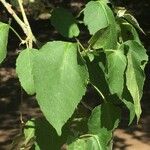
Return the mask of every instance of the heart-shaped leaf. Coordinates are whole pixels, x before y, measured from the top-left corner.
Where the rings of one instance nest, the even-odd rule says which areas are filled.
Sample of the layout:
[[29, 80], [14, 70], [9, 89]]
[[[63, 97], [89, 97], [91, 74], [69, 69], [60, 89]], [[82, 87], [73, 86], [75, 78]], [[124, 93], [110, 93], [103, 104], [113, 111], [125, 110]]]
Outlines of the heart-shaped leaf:
[[40, 49], [39, 53], [36, 53], [34, 60], [33, 70], [36, 96], [41, 109], [43, 112], [46, 118], [50, 123], [57, 131], [60, 136], [61, 133], [61, 128], [71, 116], [81, 99], [84, 94], [85, 94], [88, 77], [88, 73], [85, 65], [77, 50], [77, 45], [72, 43], [65, 42], [61, 42], [50, 42], [45, 45]]

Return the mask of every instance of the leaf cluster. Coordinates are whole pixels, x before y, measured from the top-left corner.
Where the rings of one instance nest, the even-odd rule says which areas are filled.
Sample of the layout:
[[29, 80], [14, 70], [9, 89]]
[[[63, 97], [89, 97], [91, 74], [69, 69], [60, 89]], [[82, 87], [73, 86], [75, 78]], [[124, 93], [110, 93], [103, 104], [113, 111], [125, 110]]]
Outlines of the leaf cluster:
[[[36, 144], [32, 148], [37, 150], [56, 149], [60, 149], [61, 145], [66, 142], [65, 147], [69, 150], [107, 150], [112, 148], [112, 138], [113, 132], [118, 126], [120, 122], [123, 105], [129, 110], [129, 125], [135, 117], [139, 120], [141, 113], [141, 106], [140, 101], [142, 97], [145, 78], [144, 69], [148, 59], [145, 48], [143, 46], [138, 35], [138, 32], [143, 32], [135, 18], [124, 9], [114, 11], [114, 8], [110, 8], [109, 1], [105, 0], [99, 0], [97, 1], [89, 1], [76, 18], [75, 18], [71, 12], [64, 8], [55, 8], [52, 12], [50, 20], [55, 29], [63, 36], [66, 38], [66, 41], [52, 41], [48, 42], [38, 49], [32, 48], [27, 48], [21, 51], [16, 62], [16, 71], [22, 87], [29, 95], [35, 95], [38, 103], [46, 119], [30, 121], [26, 125], [32, 123], [34, 127], [24, 130], [24, 136], [27, 142], [23, 142], [23, 147], [34, 143]], [[80, 115], [77, 113], [78, 107], [86, 91], [88, 85], [92, 86], [103, 101], [101, 104], [92, 109], [89, 104], [83, 105], [91, 110], [90, 117]], [[6, 51], [9, 29], [9, 25], [0, 22], [0, 62], [2, 62], [6, 56]], [[90, 39], [83, 46], [79, 39], [81, 34], [80, 24], [87, 28]], [[76, 130], [71, 126], [75, 125], [80, 127], [81, 124], [86, 126], [86, 130], [83, 129], [83, 133]], [[31, 141], [27, 139], [34, 139], [36, 142]], [[55, 146], [52, 144], [54, 139]], [[75, 119], [77, 122], [73, 123]]]

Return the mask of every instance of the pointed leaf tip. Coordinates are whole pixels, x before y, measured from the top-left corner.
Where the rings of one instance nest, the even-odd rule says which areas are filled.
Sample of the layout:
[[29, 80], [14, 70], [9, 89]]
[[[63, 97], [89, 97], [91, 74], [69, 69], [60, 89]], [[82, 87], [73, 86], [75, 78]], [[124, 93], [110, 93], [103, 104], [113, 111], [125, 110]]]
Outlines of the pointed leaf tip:
[[54, 127], [59, 135], [61, 135], [61, 128], [71, 116], [81, 99], [84, 94], [85, 94], [88, 77], [88, 73], [86, 67], [78, 53], [76, 44], [67, 42], [56, 41], [54, 42], [49, 42], [42, 47], [37, 54], [34, 59], [34, 65], [33, 69], [35, 85], [36, 95], [40, 107], [49, 123]]

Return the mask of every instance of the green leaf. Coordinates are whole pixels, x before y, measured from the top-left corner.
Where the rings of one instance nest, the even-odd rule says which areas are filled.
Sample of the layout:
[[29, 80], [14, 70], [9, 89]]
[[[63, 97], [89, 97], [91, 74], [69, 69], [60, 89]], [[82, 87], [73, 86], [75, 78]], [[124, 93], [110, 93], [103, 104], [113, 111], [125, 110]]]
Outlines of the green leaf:
[[89, 119], [88, 125], [89, 129], [89, 133], [95, 134], [99, 134], [101, 129], [103, 129], [103, 128], [107, 130], [108, 131], [112, 131], [118, 126], [120, 119], [120, 115], [121, 113], [119, 108], [112, 104], [107, 102], [107, 103], [102, 104], [101, 106], [97, 106], [92, 112], [91, 117]]
[[134, 120], [136, 113], [135, 115], [135, 111], [134, 104], [130, 101], [128, 101], [124, 99], [122, 100], [124, 104], [125, 104], [128, 109], [129, 113], [129, 126], [133, 121]]
[[93, 49], [102, 49], [100, 48], [107, 49], [116, 49], [117, 45], [117, 37], [116, 39], [117, 35], [116, 37], [117, 30], [116, 33], [113, 33], [110, 27], [108, 27], [103, 29], [102, 29], [95, 33], [88, 42]]
[[[105, 3], [106, 4], [111, 2], [108, 0], [92, 0], [95, 1], [100, 1]], [[91, 0], [85, 0], [86, 2], [86, 3], [90, 1]]]
[[103, 150], [99, 142], [99, 137], [96, 135], [90, 135], [92, 136], [88, 135], [87, 136], [86, 138], [86, 134], [85, 137], [78, 139], [70, 144], [67, 149], [68, 150]]
[[8, 36], [9, 30], [9, 25], [4, 23], [0, 22], [0, 63], [5, 59], [7, 51]]
[[136, 30], [133, 26], [133, 25], [130, 24], [125, 21], [121, 23], [123, 24], [120, 25], [121, 29], [121, 33], [123, 41], [125, 42], [129, 40], [134, 40], [141, 44], [141, 42], [139, 38], [139, 36]]
[[58, 42], [49, 42], [40, 49], [39, 53], [35, 56], [33, 68], [34, 80], [35, 83], [36, 97], [40, 106], [40, 107], [49, 123], [56, 129], [58, 134], [60, 135], [62, 126], [66, 123], [66, 121], [70, 118], [85, 92], [88, 78], [88, 74], [87, 69], [85, 65], [77, 51], [77, 45], [73, 43], [57, 41]]
[[91, 63], [93, 61], [95, 56], [94, 55], [94, 54], [89, 52], [88, 54], [87, 52], [87, 55]]
[[49, 149], [56, 150], [60, 150], [62, 145], [64, 144], [67, 139], [68, 133], [68, 131], [66, 130], [64, 130], [62, 136], [58, 136], [55, 130], [49, 123], [45, 118], [38, 118], [35, 122], [35, 135], [36, 137], [35, 150], [51, 150]]
[[135, 18], [135, 17], [130, 14], [125, 13], [123, 16], [123, 18], [124, 18], [131, 24], [136, 28], [141, 31], [141, 32], [145, 34], [143, 30], [140, 26], [136, 19]]
[[84, 21], [85, 25], [87, 25], [90, 32], [90, 34], [94, 35], [92, 34], [94, 34], [99, 30], [108, 26], [109, 24], [109, 20], [108, 18], [106, 8], [105, 10], [105, 5], [99, 1], [92, 1], [90, 2], [86, 5], [86, 6], [84, 10]]
[[124, 85], [124, 75], [125, 69], [127, 64], [126, 57], [124, 54], [124, 46], [118, 46], [120, 47], [116, 50], [110, 50], [110, 53], [109, 50], [106, 50], [107, 62], [107, 67], [108, 73], [106, 77], [108, 85], [109, 85], [110, 90], [112, 94], [117, 94], [120, 98], [121, 96], [123, 91]]
[[35, 125], [34, 121], [36, 120], [31, 119], [33, 120], [29, 120], [26, 124], [24, 130], [24, 132], [25, 140], [23, 145], [25, 149], [28, 148], [28, 149], [31, 148], [35, 141]]
[[64, 35], [63, 36], [71, 38], [76, 37], [78, 36], [80, 31], [79, 30], [78, 25], [77, 27], [76, 21], [73, 16], [70, 12], [63, 8], [58, 8], [54, 9], [52, 13], [51, 20], [52, 25], [57, 29], [55, 30], [59, 30], [57, 31], [61, 33], [60, 34]]
[[27, 93], [33, 95], [35, 92], [34, 82], [33, 75], [33, 71], [32, 73], [33, 67], [33, 57], [35, 52], [36, 54], [37, 50], [35, 49], [26, 49], [22, 51], [19, 55], [16, 62], [16, 72], [19, 78], [19, 80], [21, 84], [21, 85]]
[[104, 61], [105, 57], [106, 57], [104, 53], [101, 53], [100, 56], [96, 57], [95, 57], [94, 61], [90, 62], [87, 62], [88, 71], [89, 73], [90, 83], [91, 83], [95, 86], [102, 92], [105, 97], [107, 97], [109, 93], [109, 88], [107, 84], [107, 82], [105, 78], [105, 63]]
[[104, 28], [95, 33], [88, 42], [90, 44], [90, 48], [91, 47], [95, 49], [105, 48], [104, 49], [114, 48], [114, 46], [110, 44], [112, 44], [112, 40], [111, 43], [109, 38], [110, 34], [110, 31], [111, 33], [110, 28], [111, 27], [108, 27]]
[[145, 79], [144, 69], [145, 65], [146, 64], [148, 60], [148, 55], [147, 57], [146, 51], [143, 46], [142, 46], [138, 43], [135, 41], [129, 41], [124, 44], [126, 45], [128, 49], [127, 58], [128, 63], [126, 73], [126, 83], [127, 87], [130, 92], [134, 102], [135, 112], [138, 120], [139, 120], [141, 113], [141, 107], [140, 102], [143, 92], [143, 87]]
[[112, 136], [112, 132], [118, 125], [120, 118], [120, 109], [115, 106], [114, 105], [110, 103], [105, 103], [107, 104], [103, 104], [100, 106], [98, 106], [93, 110], [88, 122], [89, 133], [92, 134], [97, 135], [99, 138], [100, 145], [102, 146], [102, 150], [106, 150], [110, 145], [110, 143]]
[[35, 125], [34, 121], [36, 120], [33, 119], [31, 120], [30, 120], [25, 124], [24, 133], [25, 137], [27, 141], [35, 136], [34, 133], [35, 135]]
[[108, 48], [112, 49], [116, 48], [117, 44], [117, 35], [116, 24], [114, 16], [112, 11], [111, 10], [104, 2], [100, 1], [90, 1], [86, 6], [84, 12], [84, 22], [86, 26], [87, 24], [90, 34], [94, 36], [90, 39], [89, 44], [95, 49], [104, 48]]
[[110, 3], [110, 0], [98, 0], [100, 1], [106, 3], [104, 4]]
[[129, 112], [129, 125], [132, 123], [136, 115], [135, 112], [134, 104], [133, 99], [129, 91], [126, 86], [126, 84], [123, 91], [121, 102], [122, 101], [124, 103], [127, 108]]

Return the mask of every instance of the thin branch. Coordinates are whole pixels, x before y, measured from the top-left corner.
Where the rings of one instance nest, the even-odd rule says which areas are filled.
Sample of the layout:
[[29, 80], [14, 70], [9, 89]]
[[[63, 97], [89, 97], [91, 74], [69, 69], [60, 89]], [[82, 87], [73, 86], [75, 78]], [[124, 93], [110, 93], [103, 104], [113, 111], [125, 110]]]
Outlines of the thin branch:
[[14, 32], [21, 42], [24, 40], [20, 37], [20, 36], [15, 30], [15, 29], [10, 26], [8, 27]]
[[23, 1], [22, 0], [18, 0], [18, 3], [21, 10], [21, 12], [23, 19], [24, 23], [27, 25], [28, 33], [27, 40], [29, 41], [27, 41], [29, 45], [29, 49], [30, 48], [34, 47], [32, 45], [34, 38], [31, 28], [26, 15], [23, 7]]
[[77, 38], [75, 38], [77, 42], [84, 52], [86, 51], [86, 50]]
[[18, 0], [19, 7], [20, 7], [23, 19], [24, 23], [28, 26], [29, 26], [29, 23], [24, 10], [23, 5], [23, 0]]
[[26, 35], [27, 35], [27, 27], [24, 22], [20, 19], [12, 8], [12, 7], [9, 3], [4, 0], [0, 0], [1, 2], [7, 10], [12, 16], [20, 26]]
[[107, 103], [107, 101], [105, 97], [101, 91], [94, 85], [91, 83], [91, 84], [99, 94], [102, 98], [105, 103]]
[[88, 106], [85, 102], [81, 101], [81, 103], [83, 106], [91, 111], [92, 111], [92, 107]]
[[29, 48], [32, 48], [32, 44], [33, 42], [37, 43], [37, 41], [33, 34], [29, 23], [25, 13], [24, 10], [22, 3], [22, 0], [18, 0], [19, 4], [22, 14], [24, 22], [20, 19], [12, 8], [11, 3], [10, 5], [7, 1], [6, 3], [6, 0], [0, 0], [0, 1], [4, 6], [7, 10], [9, 12], [19, 25], [20, 26], [27, 37], [26, 40], [25, 40]]

